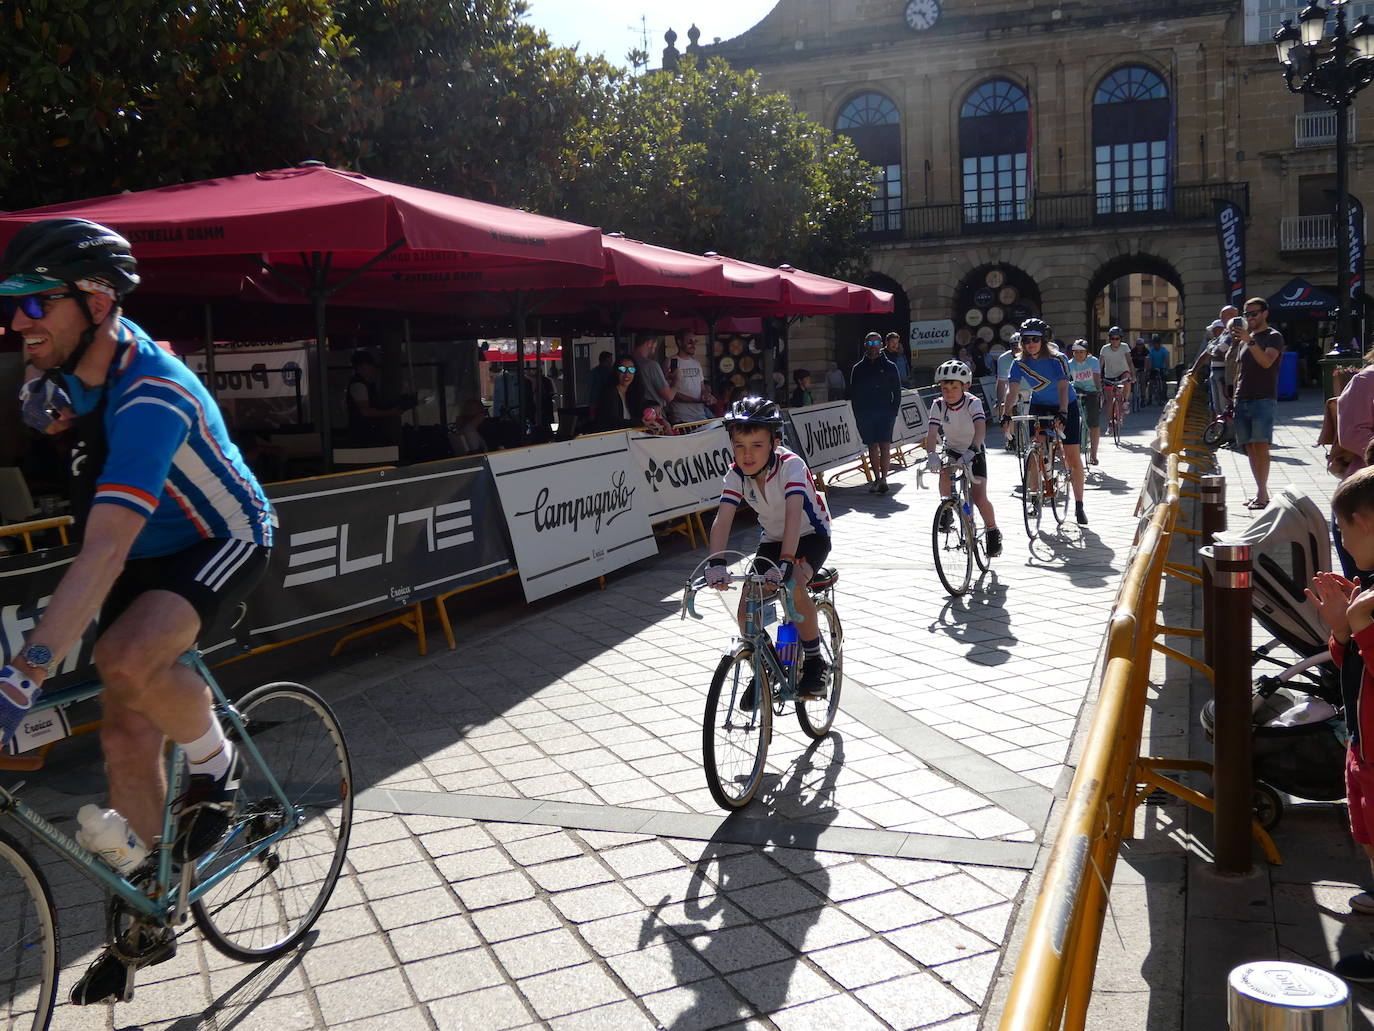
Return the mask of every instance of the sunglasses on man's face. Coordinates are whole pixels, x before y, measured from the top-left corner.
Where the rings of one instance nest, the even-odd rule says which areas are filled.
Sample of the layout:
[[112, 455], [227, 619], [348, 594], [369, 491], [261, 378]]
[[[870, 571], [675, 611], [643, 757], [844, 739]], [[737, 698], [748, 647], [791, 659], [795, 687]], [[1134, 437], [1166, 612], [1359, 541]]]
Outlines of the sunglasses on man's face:
[[75, 295], [70, 291], [46, 294], [34, 294], [0, 299], [0, 308], [3, 312], [6, 326], [11, 322], [16, 312], [21, 311], [31, 320], [42, 319], [51, 309], [52, 304], [60, 300], [71, 298]]
[[1256, 309], [1254, 310], [1246, 310], [1244, 313], [1247, 318], [1257, 317], [1263, 313], [1264, 309]]
[[617, 367], [617, 371], [623, 374], [632, 374], [637, 371], [635, 366], [627, 366], [621, 365]]

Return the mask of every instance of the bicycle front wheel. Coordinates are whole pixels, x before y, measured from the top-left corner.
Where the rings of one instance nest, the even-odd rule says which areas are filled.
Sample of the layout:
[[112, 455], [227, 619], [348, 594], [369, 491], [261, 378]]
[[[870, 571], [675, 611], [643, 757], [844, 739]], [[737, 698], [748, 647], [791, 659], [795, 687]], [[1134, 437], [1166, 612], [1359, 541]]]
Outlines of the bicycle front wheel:
[[951, 595], [960, 596], [967, 592], [971, 583], [973, 560], [966, 533], [966, 524], [956, 502], [951, 499], [944, 499], [937, 508], [932, 527], [932, 542], [934, 562], [939, 579]]
[[22, 845], [6, 835], [0, 834], [0, 1027], [8, 1031], [45, 1031], [49, 1024], [54, 1005], [59, 967], [59, 945], [56, 930], [56, 912], [51, 891], [44, 876]]
[[981, 516], [976, 506], [970, 504], [968, 512], [965, 517], [966, 521], [966, 535], [974, 562], [979, 570], [985, 572], [989, 566], [989, 560], [986, 553], [986, 545], [984, 537], [985, 529], [981, 523]]
[[1227, 426], [1223, 418], [1216, 418], [1204, 430], [1202, 439], [1207, 446], [1215, 448], [1224, 442]]
[[733, 810], [746, 806], [757, 792], [763, 778], [772, 719], [772, 691], [765, 664], [759, 663], [757, 684], [752, 649], [740, 647], [722, 658], [713, 676], [708, 693], [703, 728], [703, 760], [708, 787], [714, 800], [724, 809]]
[[[338, 720], [322, 697], [299, 684], [281, 683], [262, 686], [247, 694], [237, 706], [249, 741], [228, 724], [225, 731], [241, 755], [242, 775], [230, 830], [224, 843], [198, 863], [196, 884], [224, 875], [191, 904], [195, 921], [208, 941], [219, 951], [242, 962], [270, 958], [289, 951], [306, 935], [324, 909], [340, 875], [352, 824], [354, 791], [350, 762]], [[256, 845], [287, 827], [287, 833], [248, 859]]]
[[822, 738], [829, 732], [838, 709], [842, 683], [843, 634], [841, 625], [833, 603], [827, 600], [816, 603], [820, 627], [821, 658], [831, 670], [827, 698], [810, 700], [798, 699], [796, 703], [796, 712], [802, 731], [813, 739]]
[[1022, 512], [1028, 538], [1034, 540], [1039, 533], [1043, 503], [1041, 484], [1041, 466], [1040, 451], [1033, 449], [1028, 455], [1024, 466], [1022, 482]]
[[1054, 519], [1057, 525], [1062, 525], [1067, 515], [1071, 485], [1065, 456], [1062, 447], [1056, 446], [1053, 451], [1050, 473], [1050, 484], [1047, 490]]

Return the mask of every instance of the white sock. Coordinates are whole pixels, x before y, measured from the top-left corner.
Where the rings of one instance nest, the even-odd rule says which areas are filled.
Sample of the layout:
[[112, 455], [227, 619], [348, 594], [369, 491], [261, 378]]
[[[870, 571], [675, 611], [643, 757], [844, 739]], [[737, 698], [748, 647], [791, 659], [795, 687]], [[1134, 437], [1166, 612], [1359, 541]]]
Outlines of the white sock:
[[194, 775], [209, 774], [220, 780], [229, 769], [234, 755], [232, 746], [225, 737], [219, 721], [212, 717], [209, 729], [194, 741], [180, 743], [185, 753], [190, 773]]

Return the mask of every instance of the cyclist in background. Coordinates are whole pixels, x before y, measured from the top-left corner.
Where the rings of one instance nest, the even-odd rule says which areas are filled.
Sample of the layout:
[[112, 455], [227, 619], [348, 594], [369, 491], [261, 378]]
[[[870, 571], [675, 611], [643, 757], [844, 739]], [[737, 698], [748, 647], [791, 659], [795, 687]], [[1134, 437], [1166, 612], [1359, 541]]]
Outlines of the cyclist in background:
[[[798, 636], [804, 658], [796, 693], [804, 699], [826, 698], [828, 667], [822, 658], [818, 614], [806, 586], [831, 550], [831, 519], [804, 459], [782, 445], [783, 415], [776, 402], [757, 396], [748, 396], [736, 402], [722, 419], [731, 439], [734, 459], [724, 478], [719, 507], [710, 536], [710, 554], [704, 578], [708, 586], [724, 590], [730, 581], [722, 553], [727, 546], [735, 514], [741, 504], [747, 504], [756, 512], [762, 533], [753, 568], [776, 587], [790, 586], [794, 606], [799, 617]], [[758, 704], [752, 681], [738, 705], [748, 711]], [[744, 604], [741, 598], [740, 619], [743, 624]]]
[[1098, 448], [1101, 429], [1100, 418], [1102, 391], [1102, 378], [1100, 360], [1089, 354], [1086, 340], [1081, 338], [1074, 341], [1068, 366], [1074, 390], [1079, 399], [1081, 411], [1089, 433], [1090, 450], [1089, 465], [1098, 465]]
[[[1011, 415], [1016, 404], [1029, 399], [1029, 388], [1022, 386], [1012, 400], [1008, 401], [1009, 387], [1008, 379], [1013, 362], [1020, 356], [1019, 333], [1012, 333], [1008, 342], [1010, 348], [998, 356], [996, 365], [997, 387], [997, 403], [999, 411], [1006, 416]], [[1006, 442], [1005, 447], [1007, 451], [1015, 451], [1014, 433], [1009, 424], [1004, 422]]]
[[1107, 344], [1103, 346], [1098, 355], [1104, 383], [1108, 385], [1121, 385], [1121, 413], [1123, 417], [1128, 413], [1132, 384], [1134, 380], [1132, 356], [1130, 350], [1124, 344], [1120, 327], [1114, 326], [1109, 329]]
[[1014, 364], [1009, 377], [1010, 385], [1026, 381], [1032, 388], [1030, 415], [1055, 418], [1063, 438], [1064, 452], [1071, 478], [1075, 500], [1075, 520], [1080, 525], [1087, 525], [1084, 503], [1084, 471], [1080, 445], [1081, 423], [1078, 403], [1070, 378], [1067, 361], [1049, 341], [1051, 328], [1044, 320], [1032, 317], [1023, 322], [1020, 328], [1022, 355]]
[[1165, 396], [1166, 390], [1167, 373], [1170, 365], [1170, 357], [1168, 348], [1163, 344], [1159, 334], [1152, 335], [1149, 353], [1151, 380], [1159, 383], [1161, 397]]
[[[943, 438], [944, 451], [968, 462], [972, 498], [984, 520], [986, 552], [990, 559], [1002, 553], [1002, 535], [996, 524], [995, 512], [988, 498], [987, 483], [987, 462], [984, 444], [987, 423], [982, 401], [967, 389], [972, 379], [972, 370], [963, 362], [951, 358], [936, 369], [935, 378], [942, 395], [932, 403], [925, 445], [928, 454], [927, 467], [930, 472], [939, 472], [941, 498], [951, 496], [951, 474], [943, 465], [937, 448], [938, 438]], [[943, 512], [952, 525], [953, 512], [947, 509]], [[941, 525], [940, 530], [948, 530], [950, 525]]]

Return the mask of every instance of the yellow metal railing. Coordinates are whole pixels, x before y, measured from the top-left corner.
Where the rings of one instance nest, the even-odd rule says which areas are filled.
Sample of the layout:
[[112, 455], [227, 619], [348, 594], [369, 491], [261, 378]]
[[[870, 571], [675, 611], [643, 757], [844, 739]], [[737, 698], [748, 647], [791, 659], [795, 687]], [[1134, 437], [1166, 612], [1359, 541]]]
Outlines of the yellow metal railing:
[[1108, 896], [1121, 841], [1133, 823], [1139, 779], [1147, 774], [1140, 752], [1152, 654], [1157, 650], [1181, 656], [1156, 641], [1163, 632], [1175, 632], [1159, 624], [1157, 614], [1164, 575], [1195, 579], [1193, 567], [1169, 564], [1168, 553], [1175, 534], [1190, 528], [1179, 526], [1183, 484], [1195, 480], [1194, 469], [1209, 465], [1210, 453], [1200, 447], [1200, 434], [1206, 423], [1191, 412], [1199, 379], [1196, 365], [1161, 418], [1156, 445], [1163, 462], [1163, 483], [1153, 493], [1153, 504], [1144, 512], [1130, 563], [1123, 578], [1107, 631], [1106, 660], [1097, 706], [1074, 780], [1067, 795], [1062, 823], [1053, 845], [999, 1027], [1001, 1031], [1077, 1031], [1085, 1026]]

